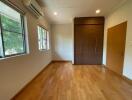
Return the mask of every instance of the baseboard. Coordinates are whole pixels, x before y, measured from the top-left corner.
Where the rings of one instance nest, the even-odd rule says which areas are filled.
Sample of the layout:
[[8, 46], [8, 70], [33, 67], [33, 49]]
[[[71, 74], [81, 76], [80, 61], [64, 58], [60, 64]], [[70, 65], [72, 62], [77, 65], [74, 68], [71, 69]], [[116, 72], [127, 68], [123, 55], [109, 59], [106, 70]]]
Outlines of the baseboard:
[[23, 87], [11, 100], [15, 100], [13, 99], [18, 96], [22, 91], [23, 93], [23, 90], [27, 87], [28, 87], [29, 84], [33, 82], [31, 81], [34, 81], [42, 72], [48, 68], [47, 66], [49, 66], [52, 62], [53, 61], [49, 62], [49, 64], [40, 71], [36, 76]]
[[132, 80], [123, 75], [121, 75], [113, 71], [107, 67], [105, 65], [105, 69], [106, 68], [112, 72], [113, 73], [117, 75], [124, 80], [131, 85], [132, 85]]
[[104, 64], [101, 65], [106, 68], [106, 65]]
[[52, 60], [52, 62], [68, 62], [72, 63], [72, 61], [68, 60]]
[[126, 81], [132, 85], [132, 80], [131, 80], [125, 76], [123, 74], [122, 78]]

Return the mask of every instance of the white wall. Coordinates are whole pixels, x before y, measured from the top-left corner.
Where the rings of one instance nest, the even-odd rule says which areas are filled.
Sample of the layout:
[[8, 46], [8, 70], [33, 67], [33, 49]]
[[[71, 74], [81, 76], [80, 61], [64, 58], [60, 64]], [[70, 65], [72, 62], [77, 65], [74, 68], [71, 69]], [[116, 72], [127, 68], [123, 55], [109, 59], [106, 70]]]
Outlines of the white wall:
[[53, 52], [53, 60], [68, 60], [73, 61], [73, 46], [74, 48], [73, 43], [73, 25], [71, 24], [54, 24], [56, 25], [52, 25], [51, 29], [52, 33], [52, 42], [53, 46], [52, 44], [53, 48], [52, 46]]
[[44, 69], [45, 66], [50, 63], [52, 59], [51, 50], [47, 51], [39, 51], [38, 48], [38, 42], [37, 29], [37, 25], [40, 24], [47, 28], [49, 30], [50, 30], [50, 26], [48, 22], [47, 22], [45, 18], [42, 18], [38, 19], [31, 14], [23, 5], [21, 1], [22, 0], [10, 0], [16, 5], [22, 9], [26, 12], [27, 21], [28, 31], [29, 43], [29, 47], [30, 53], [27, 55], [19, 56], [11, 58], [6, 59], [4, 60], [0, 60], [0, 100], [8, 100], [10, 99], [17, 93], [31, 80], [43, 69]]
[[106, 47], [107, 35], [107, 29], [111, 27], [121, 23], [125, 21], [128, 21], [127, 32], [126, 41], [125, 54], [124, 67], [123, 71], [123, 75], [131, 79], [132, 79], [132, 0], [128, 0], [125, 4], [112, 13], [107, 17], [106, 16], [105, 32], [104, 47], [103, 63], [106, 64], [106, 49], [107, 45]]

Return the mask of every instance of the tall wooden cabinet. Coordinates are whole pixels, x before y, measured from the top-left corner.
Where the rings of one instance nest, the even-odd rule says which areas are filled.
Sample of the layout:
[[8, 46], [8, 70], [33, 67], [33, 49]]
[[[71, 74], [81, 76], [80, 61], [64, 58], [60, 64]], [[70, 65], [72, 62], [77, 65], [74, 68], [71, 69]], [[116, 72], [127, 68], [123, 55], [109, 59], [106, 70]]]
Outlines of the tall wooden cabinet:
[[79, 18], [75, 18], [74, 21], [74, 63], [77, 64], [91, 64], [93, 65], [102, 64], [103, 48], [103, 44], [104, 28], [104, 17], [83, 17]]

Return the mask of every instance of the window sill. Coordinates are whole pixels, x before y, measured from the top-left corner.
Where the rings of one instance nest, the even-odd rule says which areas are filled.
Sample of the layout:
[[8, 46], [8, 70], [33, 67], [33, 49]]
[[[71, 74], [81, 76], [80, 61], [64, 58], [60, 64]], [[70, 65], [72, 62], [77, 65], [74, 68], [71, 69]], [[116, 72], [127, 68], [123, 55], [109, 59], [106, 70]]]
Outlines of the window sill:
[[22, 56], [28, 55], [30, 53], [24, 53], [22, 54], [9, 56], [8, 57], [0, 58], [0, 60], [4, 60], [17, 57]]
[[43, 52], [47, 52], [51, 50], [49, 49], [42, 49], [40, 50], [39, 48], [39, 51]]

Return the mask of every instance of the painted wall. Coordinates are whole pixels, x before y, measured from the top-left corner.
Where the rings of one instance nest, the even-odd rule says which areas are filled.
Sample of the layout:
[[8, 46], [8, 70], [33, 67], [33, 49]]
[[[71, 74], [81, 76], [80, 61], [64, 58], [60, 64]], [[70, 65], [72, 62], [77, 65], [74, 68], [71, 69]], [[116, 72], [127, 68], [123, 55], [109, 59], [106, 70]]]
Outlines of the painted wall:
[[132, 0], [128, 0], [127, 2], [115, 11], [112, 13], [107, 17], [106, 18], [105, 29], [104, 48], [103, 63], [106, 64], [106, 50], [107, 44], [106, 46], [107, 36], [107, 29], [111, 27], [121, 23], [125, 21], [128, 21], [127, 32], [126, 41], [125, 54], [124, 67], [123, 71], [123, 75], [131, 79], [132, 79], [132, 27], [131, 29], [132, 25], [132, 11], [131, 13], [132, 7]]
[[68, 60], [73, 61], [73, 46], [74, 48], [73, 43], [73, 25], [71, 24], [54, 24], [56, 25], [52, 25], [51, 29], [52, 33], [52, 42], [53, 46], [52, 44], [53, 48], [52, 46], [53, 51], [52, 56], [53, 56], [53, 60]]
[[22, 0], [10, 0], [16, 5], [22, 9], [26, 12], [27, 24], [28, 30], [29, 48], [30, 53], [29, 54], [15, 57], [2, 60], [0, 60], [0, 100], [8, 100], [10, 99], [17, 93], [30, 81], [48, 64], [50, 63], [52, 59], [51, 50], [47, 51], [39, 51], [38, 48], [38, 42], [37, 29], [37, 25], [40, 24], [47, 28], [49, 30], [50, 30], [50, 26], [48, 22], [47, 22], [45, 18], [35, 19], [37, 18], [33, 16], [23, 5], [21, 1]]

